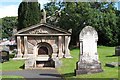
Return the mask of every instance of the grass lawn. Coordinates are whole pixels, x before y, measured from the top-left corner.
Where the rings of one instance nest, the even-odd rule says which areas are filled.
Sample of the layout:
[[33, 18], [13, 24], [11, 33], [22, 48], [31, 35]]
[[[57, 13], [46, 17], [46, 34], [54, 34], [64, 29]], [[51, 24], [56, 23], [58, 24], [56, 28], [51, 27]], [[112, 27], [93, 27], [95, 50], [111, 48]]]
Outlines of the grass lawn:
[[15, 70], [21, 70], [22, 68], [23, 63], [24, 65], [24, 61], [22, 60], [11, 60], [10, 58], [10, 61], [2, 63], [0, 63], [0, 67], [1, 65], [0, 70], [2, 71]]
[[[73, 58], [70, 59], [62, 58], [62, 63], [63, 65], [59, 68], [56, 69], [63, 75], [63, 77], [67, 78], [65, 79], [72, 78], [118, 78], [118, 67], [113, 68], [109, 67], [107, 67], [106, 68], [105, 63], [112, 62], [118, 62], [118, 57], [116, 56], [111, 56], [115, 54], [115, 52], [113, 51], [115, 51], [114, 47], [108, 47], [100, 46], [98, 47], [99, 59], [102, 65], [102, 68], [104, 71], [100, 73], [90, 74], [85, 74], [77, 76], [75, 76], [74, 71], [76, 68], [76, 62], [78, 61], [79, 57], [79, 49], [73, 49], [71, 50], [71, 54]], [[23, 69], [21, 68], [24, 63], [25, 62], [20, 60], [14, 61], [16, 60], [11, 60], [2, 64], [0, 62], [0, 66], [3, 66], [1, 67], [0, 68], [0, 70], [3, 71], [19, 70]], [[4, 78], [13, 78], [13, 79], [17, 77], [20, 78], [18, 77], [22, 78], [19, 76], [1, 76]]]
[[0, 76], [0, 79], [5, 80], [25, 80], [24, 77], [20, 76], [15, 76], [3, 75], [5, 76]]
[[63, 76], [64, 77], [67, 79], [70, 78], [118, 78], [118, 67], [110, 68], [112, 67], [107, 67], [106, 68], [105, 63], [112, 62], [118, 62], [118, 57], [116, 56], [111, 56], [115, 54], [114, 50], [115, 51], [114, 47], [108, 47], [100, 46], [98, 47], [99, 59], [102, 65], [102, 68], [104, 71], [100, 73], [90, 74], [86, 74], [75, 76], [74, 71], [76, 68], [76, 62], [78, 61], [79, 57], [79, 49], [75, 49], [71, 50], [71, 54], [73, 58], [71, 59], [64, 59], [66, 58], [62, 59], [62, 61], [63, 65], [59, 68], [58, 69], [58, 70]]
[[[24, 63], [24, 61], [22, 60], [11, 60], [10, 58], [10, 61], [2, 63], [0, 63], [0, 70], [3, 71], [9, 71], [18, 70], [22, 70], [22, 67], [21, 67]], [[1, 78], [3, 79], [1, 80], [25, 80], [24, 77], [20, 76], [7, 75], [3, 75], [1, 76], [0, 77]]]

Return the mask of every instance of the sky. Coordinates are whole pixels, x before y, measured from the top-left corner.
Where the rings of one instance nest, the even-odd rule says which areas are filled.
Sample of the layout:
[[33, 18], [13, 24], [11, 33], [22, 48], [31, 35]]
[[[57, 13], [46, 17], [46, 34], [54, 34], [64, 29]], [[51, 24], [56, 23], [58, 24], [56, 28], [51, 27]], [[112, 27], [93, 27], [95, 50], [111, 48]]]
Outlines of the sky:
[[[23, 1], [21, 0], [0, 0], [0, 18], [2, 18], [8, 16], [17, 16], [18, 12], [18, 8], [19, 4]], [[41, 5], [41, 9], [42, 9], [44, 4], [47, 4], [45, 3], [52, 1], [50, 0], [38, 0]], [[116, 4], [116, 8], [118, 6], [120, 7], [120, 4], [119, 2], [119, 6], [118, 4]], [[120, 10], [120, 9], [119, 8], [119, 10]]]
[[[0, 18], [2, 18], [8, 16], [17, 16], [18, 12], [18, 10], [19, 4], [23, 1], [21, 0], [0, 0]], [[50, 0], [39, 0], [39, 2], [41, 5], [41, 9], [44, 7], [42, 6], [48, 2], [50, 2]]]

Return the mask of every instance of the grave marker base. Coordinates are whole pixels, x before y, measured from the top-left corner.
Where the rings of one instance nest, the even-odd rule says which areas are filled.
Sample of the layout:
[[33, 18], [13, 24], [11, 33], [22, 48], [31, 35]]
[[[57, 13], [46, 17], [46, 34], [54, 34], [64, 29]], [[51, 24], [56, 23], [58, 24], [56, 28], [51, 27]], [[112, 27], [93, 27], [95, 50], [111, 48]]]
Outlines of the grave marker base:
[[76, 75], [85, 74], [98, 73], [103, 71], [101, 67], [101, 63], [87, 63], [77, 62], [77, 67], [76, 65], [75, 73]]

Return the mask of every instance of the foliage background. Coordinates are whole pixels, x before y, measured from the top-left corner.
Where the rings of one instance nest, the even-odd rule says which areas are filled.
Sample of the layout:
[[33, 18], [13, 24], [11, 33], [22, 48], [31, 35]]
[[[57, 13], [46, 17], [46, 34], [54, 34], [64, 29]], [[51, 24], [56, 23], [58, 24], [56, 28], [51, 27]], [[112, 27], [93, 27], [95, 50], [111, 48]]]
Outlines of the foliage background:
[[[66, 30], [72, 29], [71, 44], [76, 46], [79, 41], [79, 34], [82, 29], [86, 26], [88, 26], [88, 25], [93, 27], [97, 30], [99, 39], [98, 41], [98, 45], [113, 46], [115, 46], [120, 45], [120, 11], [115, 7], [115, 3], [111, 2], [60, 2], [54, 1], [56, 2], [50, 2], [44, 5], [44, 9], [46, 10], [47, 16], [47, 23], [51, 24], [52, 25], [58, 26]], [[40, 23], [40, 19], [42, 18], [41, 10], [40, 9], [40, 5], [38, 2], [34, 3], [26, 2], [21, 2], [18, 11], [18, 18], [8, 17], [2, 18], [2, 23], [3, 21], [2, 27], [3, 25], [2, 32], [3, 32], [2, 35], [3, 38], [8, 37], [6, 38], [11, 37], [12, 31], [12, 30], [16, 25], [18, 30], [28, 27], [35, 24]], [[1, 19], [0, 22], [1, 24]]]
[[39, 23], [41, 19], [41, 17], [40, 13], [41, 15], [40, 10], [40, 3], [39, 5], [38, 0], [35, 1], [37, 2], [24, 2], [25, 1], [23, 0], [23, 2], [21, 2], [18, 9], [18, 24], [17, 28], [18, 30], [22, 29], [26, 27], [28, 27], [35, 24]]
[[[58, 12], [52, 20], [50, 19], [48, 19], [48, 22], [51, 24], [53, 24], [61, 27], [67, 30], [71, 28], [72, 28], [72, 39], [71, 43], [76, 45], [79, 40], [79, 34], [83, 27], [88, 26], [88, 25], [93, 27], [97, 30], [99, 38], [98, 43], [100, 45], [114, 46], [119, 44], [120, 38], [119, 36], [120, 28], [119, 22], [120, 18], [120, 11], [117, 10], [114, 5], [116, 4], [112, 2], [71, 2], [73, 3], [67, 2], [56, 2], [54, 3], [52, 2], [45, 5], [45, 8], [47, 12], [48, 16], [53, 16], [52, 14], [57, 11]], [[58, 15], [60, 10], [60, 15]]]

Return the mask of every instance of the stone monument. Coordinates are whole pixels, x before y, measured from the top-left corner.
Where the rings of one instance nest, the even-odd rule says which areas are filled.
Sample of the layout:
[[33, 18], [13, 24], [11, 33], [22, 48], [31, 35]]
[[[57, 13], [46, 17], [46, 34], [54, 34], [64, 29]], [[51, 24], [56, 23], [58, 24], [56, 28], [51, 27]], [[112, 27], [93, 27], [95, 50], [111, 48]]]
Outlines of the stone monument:
[[60, 66], [63, 63], [60, 60], [60, 58], [71, 58], [70, 52], [69, 50], [69, 46], [71, 33], [58, 27], [56, 27], [47, 23], [38, 23], [38, 24], [30, 26], [30, 27], [23, 29], [19, 31], [15, 34], [17, 41], [16, 39], [17, 43], [17, 53], [16, 58], [13, 59], [15, 60], [24, 59], [25, 61], [25, 69], [33, 68], [37, 68], [46, 67], [46, 66], [44, 65], [48, 65], [50, 64], [52, 65], [48, 66], [47, 67], [51, 67], [51, 66], [55, 68]]
[[82, 74], [86, 74], [91, 73], [101, 72], [103, 71], [101, 67], [101, 64], [98, 59], [97, 47], [98, 35], [96, 31], [93, 27], [89, 26], [86, 26], [81, 32], [79, 36], [80, 46], [80, 58], [78, 62], [77, 63], [76, 69], [75, 72], [76, 75]]
[[[68, 58], [72, 58], [72, 56], [70, 54], [69, 46], [71, 38], [71, 36], [65, 36], [65, 44], [66, 42], [65, 47], [66, 50], [65, 51], [65, 56], [63, 57]], [[69, 29], [68, 32], [72, 33], [72, 29]]]
[[42, 9], [42, 16], [41, 23], [46, 23], [46, 13], [45, 9]]
[[25, 60], [25, 69], [33, 68], [50, 67], [58, 68], [59, 67], [62, 65], [62, 61], [61, 63], [60, 58], [71, 58], [70, 52], [69, 50], [69, 46], [71, 33], [72, 32], [61, 29], [58, 25], [57, 27], [53, 25], [47, 23], [46, 21], [47, 17], [46, 16], [46, 12], [44, 8], [42, 11], [42, 18], [40, 23], [33, 25], [18, 31], [14, 34], [17, 40], [17, 55], [15, 59], [14, 57], [14, 60], [18, 60], [20, 59]]

